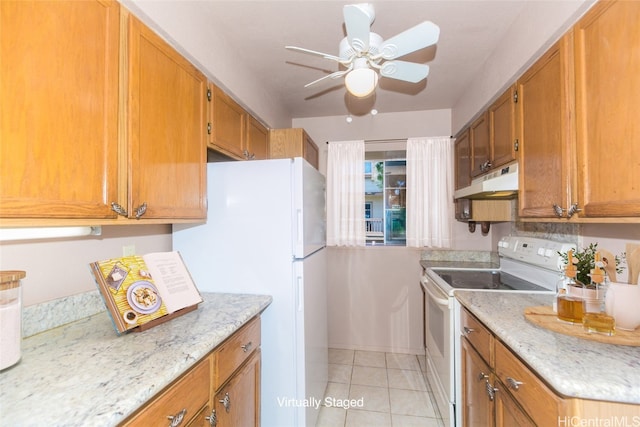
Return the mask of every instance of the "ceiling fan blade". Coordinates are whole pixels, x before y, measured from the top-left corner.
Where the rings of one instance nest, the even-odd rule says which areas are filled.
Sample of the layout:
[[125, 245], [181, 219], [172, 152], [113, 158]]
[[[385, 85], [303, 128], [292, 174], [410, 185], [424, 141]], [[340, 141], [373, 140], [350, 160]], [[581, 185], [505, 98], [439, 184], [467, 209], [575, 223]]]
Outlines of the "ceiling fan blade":
[[409, 82], [413, 83], [417, 83], [426, 78], [429, 73], [429, 66], [427, 65], [403, 61], [390, 61], [382, 64], [380, 71], [381, 76]]
[[352, 70], [352, 66], [347, 69], [338, 71], [322, 77], [309, 83], [304, 86], [305, 88], [327, 79], [335, 79], [343, 76]]
[[293, 46], [285, 46], [286, 49], [314, 55], [323, 57], [323, 58], [336, 61], [345, 65], [352, 62], [348, 60], [337, 56], [316, 51], [304, 48]]
[[370, 27], [375, 15], [372, 6], [368, 4], [356, 4], [354, 5], [345, 5], [343, 11], [346, 30], [349, 44], [353, 49], [357, 53], [369, 51]]
[[439, 27], [430, 21], [425, 21], [383, 42], [378, 56], [387, 60], [398, 58], [418, 50], [437, 43], [440, 31]]

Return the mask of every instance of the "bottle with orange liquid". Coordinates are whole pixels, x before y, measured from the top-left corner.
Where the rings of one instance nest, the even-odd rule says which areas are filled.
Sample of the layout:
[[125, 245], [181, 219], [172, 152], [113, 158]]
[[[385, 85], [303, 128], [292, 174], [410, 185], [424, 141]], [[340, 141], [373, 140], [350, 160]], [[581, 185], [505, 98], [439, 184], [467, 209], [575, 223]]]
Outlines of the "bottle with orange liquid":
[[577, 279], [577, 271], [573, 254], [573, 250], [569, 250], [567, 254], [568, 263], [564, 271], [564, 276], [557, 284], [556, 304], [557, 318], [560, 320], [572, 323], [583, 323], [584, 305], [583, 293], [585, 285]]

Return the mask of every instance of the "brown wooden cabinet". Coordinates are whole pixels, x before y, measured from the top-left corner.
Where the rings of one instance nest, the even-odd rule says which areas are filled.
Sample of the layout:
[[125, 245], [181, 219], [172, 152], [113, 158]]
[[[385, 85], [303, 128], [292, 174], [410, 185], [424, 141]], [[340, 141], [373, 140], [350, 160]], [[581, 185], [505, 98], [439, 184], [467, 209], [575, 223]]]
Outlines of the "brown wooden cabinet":
[[492, 400], [487, 392], [487, 386], [491, 384], [492, 379], [490, 367], [474, 349], [466, 339], [462, 339], [461, 344], [462, 358], [461, 356], [462, 388], [462, 400], [463, 398], [462, 420], [463, 426], [494, 426], [494, 414]]
[[233, 158], [240, 159], [245, 159], [245, 140], [247, 115], [245, 110], [234, 100], [220, 88], [210, 83], [209, 86], [209, 133], [208, 146], [213, 149]]
[[208, 409], [211, 387], [211, 357], [206, 357], [193, 368], [146, 405], [122, 425], [129, 427], [138, 426], [142, 427], [167, 425], [175, 420], [177, 425], [205, 425], [205, 417], [209, 415]]
[[255, 160], [266, 159], [269, 157], [269, 133], [268, 129], [252, 116], [249, 116], [247, 121], [246, 142], [246, 149], [250, 158]]
[[602, 1], [595, 5], [574, 27], [575, 59], [577, 162], [578, 188], [577, 201], [582, 209], [579, 217], [640, 217], [640, 122], [636, 113], [640, 110], [640, 56], [637, 52], [640, 41], [640, 34], [637, 29], [640, 18], [640, 1]]
[[462, 402], [463, 426], [473, 427], [481, 425], [486, 427], [539, 426], [557, 425], [562, 420], [599, 418], [603, 419], [630, 419], [638, 414], [638, 405], [573, 398], [559, 395], [553, 390], [489, 329], [464, 307], [460, 319], [462, 377], [458, 386], [462, 386]]
[[53, 2], [31, 1], [1, 1], [0, 6], [0, 86], [2, 90], [0, 101], [0, 217], [5, 218], [84, 218], [101, 219], [116, 218], [109, 203], [117, 199], [118, 135], [118, 78], [120, 23], [120, 4], [114, 1], [67, 1]]
[[2, 143], [0, 147], [0, 166], [6, 179], [0, 180], [0, 215], [5, 225], [115, 224], [136, 217], [157, 222], [201, 219], [206, 217], [205, 76], [115, 1], [64, 1], [54, 2], [22, 1], [2, 2], [0, 12], [2, 44], [2, 87], [7, 88], [2, 96]]
[[511, 85], [489, 108], [488, 111], [490, 147], [491, 153], [490, 160], [492, 170], [500, 167], [516, 160], [516, 156], [517, 144], [515, 134], [516, 130], [515, 121], [516, 90], [515, 85]]
[[217, 427], [250, 426], [259, 426], [260, 422], [260, 406], [259, 397], [260, 375], [260, 350], [258, 349], [252, 353], [251, 357], [246, 362], [215, 395], [214, 402], [215, 413], [217, 417]]
[[171, 416], [175, 420], [182, 419], [181, 423], [175, 425], [218, 427], [252, 426], [256, 427], [260, 425], [260, 372], [261, 366], [260, 317], [255, 317], [234, 333], [204, 358], [122, 423], [121, 426], [145, 426], [168, 425]]
[[286, 129], [271, 129], [269, 139], [269, 148], [270, 158], [285, 158], [302, 157], [318, 170], [319, 166], [319, 154], [318, 147], [304, 129], [298, 128], [288, 128]]
[[241, 160], [255, 160], [268, 158], [268, 129], [252, 116], [239, 104], [220, 88], [209, 82], [208, 97], [209, 101], [208, 124], [208, 147], [231, 158]]
[[202, 219], [206, 217], [206, 77], [156, 34], [133, 16], [129, 16], [128, 53], [128, 108], [127, 113], [128, 135], [128, 166], [127, 209], [129, 218], [135, 218], [141, 206], [146, 206], [146, 211], [140, 218], [147, 219], [168, 218]]
[[518, 138], [520, 147], [519, 174], [519, 213], [521, 217], [555, 217], [554, 205], [566, 210], [572, 203], [572, 163], [573, 149], [572, 98], [571, 91], [572, 85], [571, 68], [572, 56], [572, 33], [568, 33], [542, 56], [517, 82], [518, 102], [517, 106], [518, 124]]
[[490, 140], [488, 115], [486, 111], [469, 126], [469, 135], [471, 147], [471, 177], [475, 177], [483, 174], [489, 171], [491, 167], [491, 159]]

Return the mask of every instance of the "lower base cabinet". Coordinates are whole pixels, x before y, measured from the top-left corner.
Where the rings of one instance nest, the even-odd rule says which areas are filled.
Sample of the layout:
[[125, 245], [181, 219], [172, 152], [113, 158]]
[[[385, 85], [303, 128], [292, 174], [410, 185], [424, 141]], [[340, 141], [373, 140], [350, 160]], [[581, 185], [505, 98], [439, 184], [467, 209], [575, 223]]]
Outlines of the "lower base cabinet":
[[255, 317], [232, 335], [205, 357], [121, 424], [123, 426], [168, 426], [172, 427], [185, 426], [191, 427], [200, 426], [212, 427], [259, 426], [260, 412], [260, 371], [261, 367], [260, 336], [260, 317]]
[[525, 364], [503, 343], [470, 312], [463, 308], [461, 315], [461, 330], [462, 406], [462, 425], [468, 427], [487, 426], [513, 427], [575, 425], [596, 425], [587, 423], [594, 420], [601, 420], [600, 425], [613, 425], [621, 420], [636, 422], [640, 419], [640, 405], [582, 399], [560, 396], [547, 386], [541, 378]]

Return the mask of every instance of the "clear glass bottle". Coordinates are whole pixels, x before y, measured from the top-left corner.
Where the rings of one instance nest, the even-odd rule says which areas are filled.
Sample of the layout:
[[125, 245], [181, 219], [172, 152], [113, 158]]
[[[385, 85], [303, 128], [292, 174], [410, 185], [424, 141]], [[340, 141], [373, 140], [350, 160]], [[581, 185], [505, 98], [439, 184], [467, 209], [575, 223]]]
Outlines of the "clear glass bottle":
[[564, 276], [557, 282], [556, 307], [557, 318], [563, 321], [574, 323], [582, 323], [583, 319], [584, 305], [583, 293], [584, 289], [584, 284], [577, 280], [575, 269], [568, 268], [564, 270]]
[[605, 313], [605, 296], [608, 285], [608, 278], [604, 270], [602, 269], [603, 265], [598, 252], [595, 253], [595, 268], [590, 270], [590, 285], [585, 290], [585, 301], [583, 319], [583, 326], [584, 330], [591, 333], [594, 332], [610, 335], [615, 334], [615, 321], [613, 317]]

